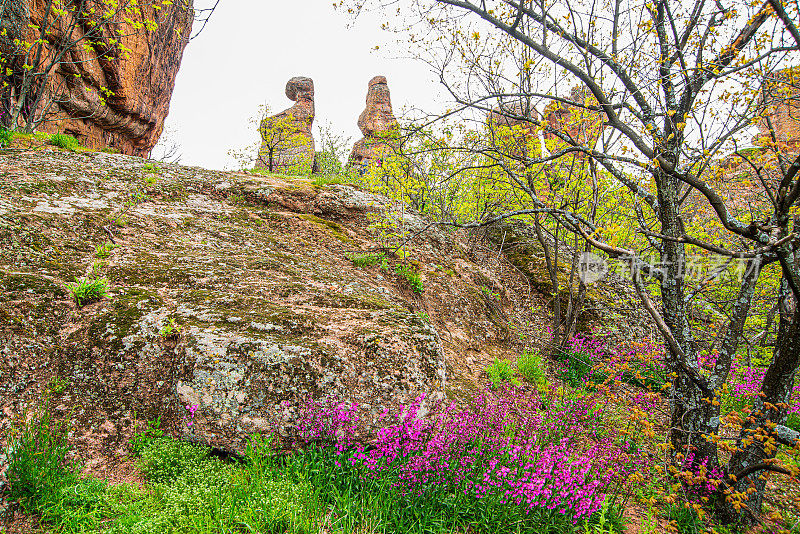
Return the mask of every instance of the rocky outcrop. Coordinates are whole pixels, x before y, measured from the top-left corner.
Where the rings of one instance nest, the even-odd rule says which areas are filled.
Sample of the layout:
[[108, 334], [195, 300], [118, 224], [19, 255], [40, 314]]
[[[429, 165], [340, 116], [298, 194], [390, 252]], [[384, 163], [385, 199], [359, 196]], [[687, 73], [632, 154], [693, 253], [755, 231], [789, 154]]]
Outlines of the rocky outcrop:
[[351, 152], [349, 160], [350, 165], [365, 166], [380, 161], [386, 154], [392, 151], [392, 136], [396, 134], [398, 126], [393, 113], [387, 79], [383, 76], [377, 76], [369, 81], [365, 109], [358, 118], [358, 125], [364, 138], [356, 142]]
[[[242, 451], [249, 434], [276, 432], [288, 441], [306, 397], [336, 396], [359, 403], [366, 437], [377, 416], [421, 395], [457, 397], [469, 395], [479, 386], [478, 375], [497, 357], [513, 357], [520, 352], [519, 337], [536, 323], [530, 316], [531, 302], [524, 302], [524, 280], [514, 269], [492, 270], [498, 255], [491, 247], [479, 258], [465, 254], [471, 248], [466, 235], [437, 231], [421, 233], [408, 244], [407, 267], [419, 272], [425, 288], [419, 296], [395, 270], [400, 260], [389, 255], [384, 266], [357, 267], [351, 259], [353, 251], [377, 248], [380, 230], [369, 229], [376, 218], [414, 235], [428, 226], [427, 221], [411, 211], [393, 207], [388, 199], [345, 185], [314, 187], [306, 180], [229, 173], [161, 164], [156, 172], [141, 159], [120, 155], [39, 150], [0, 155], [0, 451], [5, 430], [50, 391], [56, 413], [73, 418], [72, 444], [89, 455], [124, 455], [129, 436], [147, 420], [159, 418], [170, 433], [232, 451]], [[111, 286], [109, 297], [78, 308], [65, 285], [82, 276], [106, 276]], [[102, 259], [95, 249], [112, 238], [118, 246]], [[198, 405], [193, 422], [186, 406]]]
[[261, 122], [259, 130], [262, 138], [262, 144], [259, 150], [255, 167], [274, 172], [282, 172], [291, 174], [308, 172], [313, 168], [315, 151], [314, 139], [311, 130], [315, 114], [313, 80], [306, 77], [294, 77], [287, 82], [285, 93], [290, 100], [296, 101], [294, 106], [276, 115], [266, 118]]
[[[83, 41], [67, 51], [62, 62], [54, 69], [45, 86], [45, 95], [36, 113], [40, 113], [47, 105], [47, 120], [40, 124], [39, 130], [52, 133], [63, 132], [74, 136], [85, 146], [94, 148], [111, 147], [129, 155], [148, 156], [162, 132], [181, 59], [191, 31], [194, 16], [191, 0], [171, 3], [139, 2], [139, 10], [127, 9], [124, 16], [128, 21], [114, 26], [114, 34], [107, 32], [100, 38], [96, 48], [117, 38], [126, 51], [101, 54], [85, 50]], [[30, 32], [41, 26], [47, 2], [11, 1], [16, 10], [6, 10], [2, 23], [10, 37], [1, 44], [4, 57], [11, 61], [10, 69], [17, 73], [22, 72], [21, 58], [9, 54], [8, 45], [16, 38], [31, 40]], [[74, 26], [70, 37], [74, 40], [83, 39], [83, 30], [93, 27], [80, 22], [74, 25], [68, 9], [60, 23], [53, 26], [57, 32]], [[7, 110], [15, 103], [21, 78], [18, 73], [8, 77], [9, 84], [2, 95], [3, 107]], [[52, 35], [52, 42], [59, 42], [57, 33]], [[26, 109], [27, 114], [35, 111]]]

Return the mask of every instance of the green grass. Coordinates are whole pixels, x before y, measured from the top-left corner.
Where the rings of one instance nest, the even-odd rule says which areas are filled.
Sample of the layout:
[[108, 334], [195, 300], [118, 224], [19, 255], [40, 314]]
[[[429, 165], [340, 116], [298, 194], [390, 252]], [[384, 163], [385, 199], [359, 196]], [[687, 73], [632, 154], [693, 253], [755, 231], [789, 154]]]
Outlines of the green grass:
[[492, 387], [496, 388], [505, 383], [510, 383], [514, 385], [520, 385], [520, 381], [516, 378], [514, 366], [508, 361], [495, 358], [494, 362], [486, 368], [486, 373], [488, 374], [489, 378], [492, 383]]
[[372, 253], [366, 252], [364, 253], [352, 253], [347, 256], [353, 264], [354, 266], [362, 268], [380, 264], [385, 257], [385, 254], [381, 253]]
[[548, 389], [548, 383], [546, 375], [544, 371], [545, 365], [541, 356], [537, 355], [530, 351], [526, 350], [517, 358], [517, 367], [523, 378], [535, 386], [540, 393]]
[[78, 306], [80, 307], [91, 302], [108, 297], [109, 287], [109, 281], [104, 278], [90, 279], [84, 278], [80, 280], [76, 278], [74, 283], [68, 283], [66, 286], [68, 290], [73, 296]]
[[269, 441], [253, 435], [241, 462], [225, 462], [211, 454], [210, 448], [182, 442], [163, 435], [157, 422], [152, 422], [132, 440], [132, 447], [138, 455], [137, 465], [146, 480], [146, 486], [115, 485], [79, 474], [79, 466], [66, 461], [65, 427], [55, 422], [45, 410], [17, 432], [11, 443], [9, 459], [9, 492], [29, 514], [38, 514], [44, 526], [59, 534], [96, 533], [117, 534], [240, 533], [347, 534], [355, 532], [384, 532], [418, 534], [443, 534], [452, 532], [553, 534], [621, 532], [619, 515], [605, 507], [588, 521], [574, 525], [567, 516], [545, 509], [534, 509], [530, 512], [495, 498], [480, 498], [440, 486], [425, 487], [421, 492], [404, 492], [398, 488], [393, 474], [378, 478], [370, 477], [330, 449], [313, 448], [287, 455], [275, 455]]
[[420, 294], [424, 291], [424, 285], [420, 274], [411, 266], [407, 266], [399, 263], [395, 268], [395, 272], [405, 279], [411, 288], [415, 293]]
[[315, 174], [313, 177], [313, 185], [319, 187], [335, 184], [338, 185], [357, 185], [358, 183], [354, 177], [346, 174]]
[[64, 149], [68, 150], [73, 151], [81, 146], [79, 141], [74, 137], [70, 135], [59, 133], [51, 135], [47, 142], [51, 145]]

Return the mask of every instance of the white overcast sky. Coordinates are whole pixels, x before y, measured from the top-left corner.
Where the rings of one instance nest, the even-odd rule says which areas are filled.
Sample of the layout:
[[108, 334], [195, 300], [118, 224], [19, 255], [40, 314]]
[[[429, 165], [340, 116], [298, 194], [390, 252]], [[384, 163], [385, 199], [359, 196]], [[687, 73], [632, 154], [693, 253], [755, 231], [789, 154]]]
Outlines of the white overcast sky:
[[[396, 115], [405, 106], [435, 111], [443, 106], [436, 97], [440, 89], [425, 65], [409, 57], [394, 35], [381, 31], [376, 15], [364, 14], [350, 27], [351, 19], [333, 9], [333, 0], [222, 0], [204, 31], [187, 46], [178, 75], [162, 142], [175, 141], [180, 147], [181, 163], [219, 170], [234, 163], [226, 153], [231, 148], [242, 148], [258, 140], [258, 134], [248, 120], [262, 103], [267, 103], [276, 113], [294, 104], [284, 96], [285, 83], [293, 76], [309, 76], [314, 80], [316, 109], [315, 129], [324, 122], [330, 123], [334, 130], [353, 137], [352, 142], [362, 137], [355, 122], [364, 107], [368, 81], [378, 74], [387, 76]], [[196, 0], [195, 7], [202, 7], [207, 0]]]

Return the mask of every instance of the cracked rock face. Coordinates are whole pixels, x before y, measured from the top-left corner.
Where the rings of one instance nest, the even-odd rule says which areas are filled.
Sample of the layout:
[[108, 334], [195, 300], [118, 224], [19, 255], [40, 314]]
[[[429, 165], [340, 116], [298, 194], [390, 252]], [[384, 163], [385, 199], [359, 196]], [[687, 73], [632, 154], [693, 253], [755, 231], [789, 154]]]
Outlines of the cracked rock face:
[[[123, 23], [118, 29], [127, 36], [121, 37], [121, 44], [130, 50], [130, 54], [110, 61], [97, 59], [96, 54], [89, 54], [80, 46], [70, 49], [48, 80], [43, 104], [50, 104], [51, 120], [41, 123], [39, 130], [52, 133], [63, 132], [74, 136], [85, 146], [92, 148], [111, 147], [129, 155], [148, 156], [162, 132], [181, 59], [192, 29], [193, 13], [191, 0], [182, 0], [155, 8], [148, 2], [140, 5], [141, 13], [127, 13], [130, 23]], [[15, 1], [9, 16], [27, 19], [28, 23], [18, 24], [9, 17], [2, 21], [12, 38], [30, 39], [30, 35], [16, 35], [15, 31], [29, 31], [30, 26], [39, 27], [43, 21], [46, 2]], [[157, 26], [151, 31], [133, 30], [130, 24], [138, 25], [147, 21], [157, 21]], [[13, 101], [14, 97], [10, 86], [2, 96], [6, 109]], [[81, 37], [81, 25], [77, 25], [73, 39]], [[105, 94], [106, 103], [100, 99]]]
[[287, 82], [285, 93], [288, 98], [296, 102], [292, 107], [262, 121], [259, 128], [262, 139], [262, 144], [254, 167], [266, 169], [272, 172], [282, 172], [291, 174], [300, 171], [312, 170], [314, 163], [315, 148], [312, 128], [315, 115], [314, 96], [314, 84], [312, 79], [305, 77], [294, 77]]
[[386, 153], [391, 151], [391, 142], [389, 138], [397, 129], [398, 125], [393, 113], [387, 79], [383, 76], [377, 76], [369, 81], [365, 108], [359, 117], [358, 124], [364, 138], [356, 142], [352, 150], [349, 160], [352, 165], [367, 165], [371, 163], [376, 163], [383, 158]]

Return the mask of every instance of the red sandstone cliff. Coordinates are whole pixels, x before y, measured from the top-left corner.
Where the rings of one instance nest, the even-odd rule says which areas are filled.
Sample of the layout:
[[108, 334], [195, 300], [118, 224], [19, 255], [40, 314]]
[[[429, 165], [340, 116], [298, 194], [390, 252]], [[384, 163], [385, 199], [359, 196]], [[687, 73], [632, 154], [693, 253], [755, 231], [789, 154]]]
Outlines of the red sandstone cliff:
[[[129, 50], [128, 54], [113, 53], [111, 58], [98, 58], [99, 53], [85, 50], [82, 43], [69, 49], [46, 83], [45, 94], [36, 111], [41, 114], [45, 106], [49, 104], [46, 121], [41, 123], [37, 129], [47, 132], [63, 132], [76, 136], [86, 147], [113, 147], [129, 155], [148, 156], [162, 132], [181, 59], [191, 31], [194, 16], [192, 0], [177, 0], [170, 4], [139, 2], [139, 10], [121, 13], [119, 17], [128, 19], [104, 32], [99, 42], [117, 39]], [[4, 14], [3, 27], [13, 31], [24, 32], [42, 25], [47, 2], [39, 0], [14, 1], [14, 9]], [[51, 43], [57, 43], [65, 28], [72, 27], [72, 40], [80, 39], [82, 33], [91, 31], [91, 24], [84, 19], [73, 25], [69, 13], [55, 24]], [[9, 109], [16, 101], [20, 75], [6, 77], [11, 82], [2, 96], [4, 108]], [[20, 59], [4, 53], [11, 59], [13, 69], [20, 73]], [[137, 28], [147, 20], [158, 24], [150, 30]], [[101, 94], [105, 88], [113, 92], [102, 103]], [[29, 24], [12, 24], [11, 16], [23, 21], [28, 20]], [[52, 53], [57, 45], [49, 44], [46, 53]], [[22, 35], [26, 39], [31, 41], [31, 35]]]

